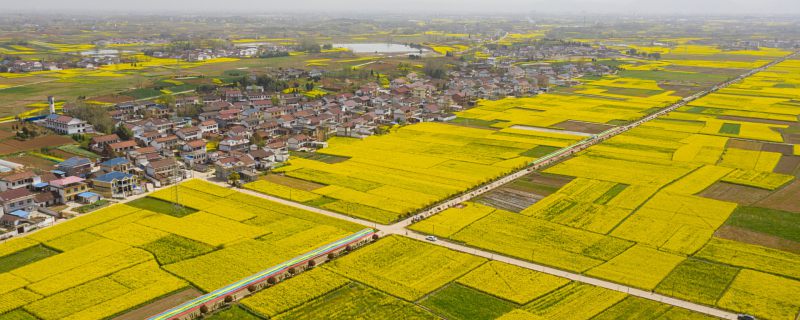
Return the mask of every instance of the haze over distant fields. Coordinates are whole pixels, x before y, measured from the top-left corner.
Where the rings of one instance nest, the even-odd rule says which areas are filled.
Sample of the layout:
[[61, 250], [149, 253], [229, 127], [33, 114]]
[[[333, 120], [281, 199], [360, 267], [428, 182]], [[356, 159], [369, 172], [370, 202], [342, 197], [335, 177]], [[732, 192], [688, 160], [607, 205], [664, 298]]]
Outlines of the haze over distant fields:
[[5, 10], [20, 12], [60, 12], [85, 13], [99, 11], [158, 13], [178, 12], [219, 13], [322, 12], [351, 13], [385, 12], [404, 13], [527, 13], [531, 12], [544, 13], [562, 13], [585, 14], [601, 13], [634, 14], [800, 14], [800, 0], [556, 0], [368, 0], [306, 0], [286, 1], [264, 0], [142, 0], [132, 1], [110, 0], [3, 0], [1, 7]]

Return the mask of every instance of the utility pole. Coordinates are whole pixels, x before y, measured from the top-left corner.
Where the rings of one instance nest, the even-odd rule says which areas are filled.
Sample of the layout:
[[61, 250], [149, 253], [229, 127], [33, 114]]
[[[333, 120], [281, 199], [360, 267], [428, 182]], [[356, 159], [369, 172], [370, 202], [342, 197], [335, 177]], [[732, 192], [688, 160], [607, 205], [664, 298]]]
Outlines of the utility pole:
[[176, 216], [180, 216], [185, 212], [184, 207], [180, 203], [179, 198], [178, 177], [179, 171], [179, 167], [176, 162], [172, 170], [172, 175], [171, 179], [174, 184], [175, 200], [173, 204], [173, 210]]

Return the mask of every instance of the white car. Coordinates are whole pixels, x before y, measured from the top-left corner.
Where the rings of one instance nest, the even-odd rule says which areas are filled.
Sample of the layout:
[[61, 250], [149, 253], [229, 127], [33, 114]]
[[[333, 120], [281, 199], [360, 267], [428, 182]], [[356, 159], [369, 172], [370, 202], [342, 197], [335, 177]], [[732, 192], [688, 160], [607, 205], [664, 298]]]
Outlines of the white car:
[[424, 238], [426, 239], [426, 240], [434, 242], [438, 240], [439, 239], [435, 236], [428, 236]]

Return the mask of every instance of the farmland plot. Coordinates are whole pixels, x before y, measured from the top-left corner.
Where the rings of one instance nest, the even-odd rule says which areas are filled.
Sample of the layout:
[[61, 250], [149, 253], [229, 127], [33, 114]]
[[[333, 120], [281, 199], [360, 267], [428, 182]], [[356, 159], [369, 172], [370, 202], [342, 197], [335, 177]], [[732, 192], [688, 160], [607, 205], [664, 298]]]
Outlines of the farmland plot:
[[432, 246], [413, 240], [401, 237], [389, 237], [365, 248], [357, 251], [344, 258], [335, 260], [324, 267], [347, 277], [366, 284], [407, 300], [413, 301], [468, 272], [483, 263], [485, 259], [454, 251], [436, 246]]
[[[192, 285], [210, 291], [348, 234], [363, 227], [251, 197], [198, 180], [190, 180], [186, 186], [180, 185], [178, 191], [183, 205], [237, 203], [224, 209], [209, 207], [214, 213], [198, 211], [183, 215], [175, 216], [123, 204], [114, 205], [67, 221], [29, 235], [0, 244], [0, 260], [7, 269], [0, 272], [0, 314], [20, 308], [15, 314], [29, 313], [41, 319], [98, 319], [111, 317]], [[163, 199], [169, 199], [174, 189], [154, 194]], [[269, 219], [270, 225], [256, 219]]]

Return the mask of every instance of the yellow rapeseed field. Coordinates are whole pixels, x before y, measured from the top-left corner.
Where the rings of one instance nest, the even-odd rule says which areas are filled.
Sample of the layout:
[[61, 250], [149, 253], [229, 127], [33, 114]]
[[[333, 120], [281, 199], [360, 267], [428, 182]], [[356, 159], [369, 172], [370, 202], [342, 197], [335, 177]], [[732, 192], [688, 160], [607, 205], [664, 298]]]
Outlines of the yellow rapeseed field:
[[520, 304], [524, 304], [564, 285], [570, 282], [569, 280], [496, 261], [491, 261], [486, 263], [457, 280], [457, 282], [505, 299]]

